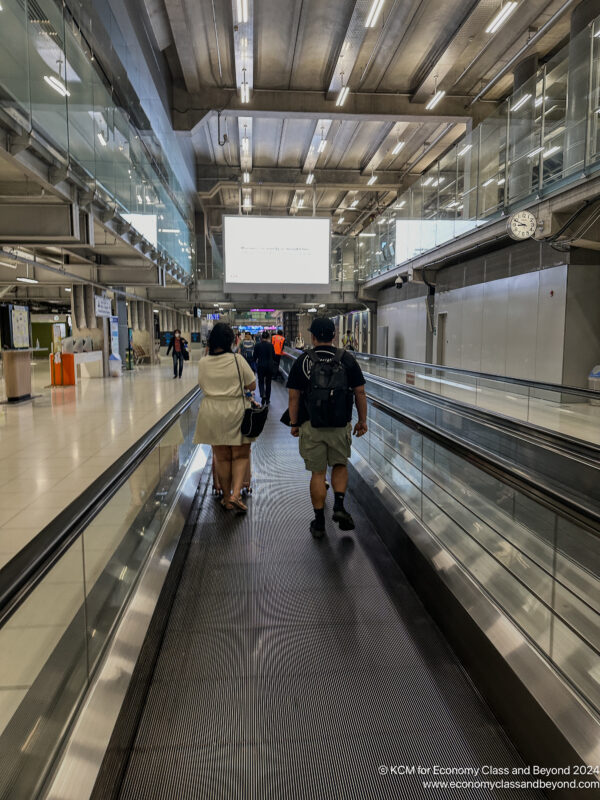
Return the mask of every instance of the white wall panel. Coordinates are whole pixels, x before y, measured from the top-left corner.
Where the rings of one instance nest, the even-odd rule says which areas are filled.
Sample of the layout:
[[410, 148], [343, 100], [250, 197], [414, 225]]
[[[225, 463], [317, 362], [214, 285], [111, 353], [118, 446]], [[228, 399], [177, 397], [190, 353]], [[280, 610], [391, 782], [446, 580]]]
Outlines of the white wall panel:
[[427, 319], [425, 298], [421, 297], [406, 300], [391, 304], [379, 305], [378, 310], [378, 316], [377, 323], [378, 327], [389, 327], [388, 346], [389, 356], [417, 361], [424, 361], [426, 352], [426, 341]]
[[507, 345], [507, 336], [506, 338], [508, 307], [509, 285], [507, 280], [496, 280], [484, 284], [483, 316], [481, 351], [481, 372], [502, 375], [506, 375]]
[[509, 284], [507, 326], [506, 336], [507, 346], [506, 372], [508, 376], [534, 380], [535, 372], [536, 340], [538, 308], [539, 272], [534, 272], [508, 278]]
[[535, 365], [535, 379], [542, 382], [563, 383], [562, 367], [565, 343], [565, 320], [567, 300], [567, 280], [568, 270], [574, 269], [565, 265], [539, 272], [538, 320]]
[[484, 284], [469, 285], [463, 288], [461, 336], [461, 367], [468, 370], [481, 371], [483, 312]]
[[446, 365], [472, 370], [549, 382], [561, 382], [564, 341], [567, 267], [565, 265], [442, 292], [436, 295], [435, 316], [446, 311]]

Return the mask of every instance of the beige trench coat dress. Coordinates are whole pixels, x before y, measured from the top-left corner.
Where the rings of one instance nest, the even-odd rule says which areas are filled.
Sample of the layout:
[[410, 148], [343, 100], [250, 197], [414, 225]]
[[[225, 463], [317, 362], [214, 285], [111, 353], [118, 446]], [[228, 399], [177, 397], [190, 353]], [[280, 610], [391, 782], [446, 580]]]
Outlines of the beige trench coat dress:
[[243, 397], [236, 365], [236, 359], [243, 386], [250, 385], [255, 381], [255, 375], [244, 357], [229, 352], [213, 356], [208, 355], [200, 359], [198, 370], [198, 382], [204, 394], [199, 409], [194, 439], [195, 444], [224, 445], [232, 446], [250, 443], [255, 441], [242, 436], [240, 429], [245, 409], [250, 406], [250, 400]]

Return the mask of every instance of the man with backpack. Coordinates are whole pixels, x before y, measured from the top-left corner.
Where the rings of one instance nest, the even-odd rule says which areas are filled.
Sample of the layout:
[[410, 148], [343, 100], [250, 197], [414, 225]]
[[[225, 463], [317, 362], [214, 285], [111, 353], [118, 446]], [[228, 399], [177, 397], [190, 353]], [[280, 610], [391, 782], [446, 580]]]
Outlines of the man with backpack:
[[354, 401], [358, 412], [358, 421], [354, 428], [354, 435], [361, 436], [367, 432], [367, 401], [364, 387], [365, 381], [361, 370], [353, 355], [346, 350], [335, 348], [332, 344], [335, 334], [335, 324], [328, 318], [315, 317], [310, 328], [313, 348], [299, 356], [291, 369], [288, 380], [289, 398], [289, 415], [292, 435], [299, 438], [299, 449], [307, 470], [312, 473], [310, 488], [315, 517], [309, 527], [314, 538], [322, 538], [325, 532], [324, 510], [327, 491], [326, 472], [328, 465], [332, 467], [331, 478], [334, 495], [333, 520], [337, 522], [341, 530], [352, 530], [355, 526], [352, 517], [344, 507], [344, 500], [348, 479], [347, 461], [351, 452], [352, 427], [351, 422]]

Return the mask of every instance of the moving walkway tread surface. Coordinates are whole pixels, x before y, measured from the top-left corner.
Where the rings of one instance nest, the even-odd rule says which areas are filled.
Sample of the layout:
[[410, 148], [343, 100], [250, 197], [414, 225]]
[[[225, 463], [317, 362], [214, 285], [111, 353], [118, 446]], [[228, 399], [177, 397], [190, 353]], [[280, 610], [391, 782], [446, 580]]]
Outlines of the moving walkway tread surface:
[[[282, 388], [274, 387], [273, 408], [265, 431], [253, 448], [253, 492], [245, 518], [226, 513], [208, 494], [202, 506], [121, 789], [122, 800], [217, 798], [430, 798], [445, 790], [424, 789], [419, 776], [380, 775], [381, 766], [518, 767], [522, 763], [368, 522], [358, 497], [350, 495], [347, 503], [357, 522], [356, 532], [342, 533], [329, 518], [326, 538], [315, 542], [307, 531], [311, 515], [307, 474], [288, 430], [277, 422], [285, 401]], [[538, 798], [536, 791], [461, 789], [462, 798]]]

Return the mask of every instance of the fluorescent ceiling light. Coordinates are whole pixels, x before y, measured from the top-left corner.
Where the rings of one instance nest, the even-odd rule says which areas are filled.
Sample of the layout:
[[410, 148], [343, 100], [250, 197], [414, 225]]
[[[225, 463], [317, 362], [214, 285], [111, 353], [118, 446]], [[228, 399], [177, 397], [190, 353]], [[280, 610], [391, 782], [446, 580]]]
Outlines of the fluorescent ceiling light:
[[245, 154], [249, 152], [249, 140], [247, 136], [245, 136], [242, 140], [242, 150]]
[[14, 269], [18, 268], [16, 264], [12, 264], [2, 261], [0, 261], [0, 266], [3, 266], [9, 268]]
[[433, 181], [433, 177], [430, 177], [422, 181], [422, 186], [426, 187], [426, 186], [430, 185]]
[[136, 199], [139, 204], [142, 204], [143, 202], [143, 201], [142, 197], [138, 194], [137, 196], [136, 194]]
[[244, 103], [249, 103], [250, 97], [249, 90], [249, 86], [247, 82], [243, 82], [241, 86], [241, 102]]
[[351, 203], [350, 208], [356, 208], [359, 202], [357, 199]]
[[384, 218], [383, 218], [377, 223], [380, 225], [384, 224], [388, 221]]
[[44, 79], [47, 84], [56, 91], [63, 97], [70, 96], [70, 92], [68, 91], [66, 87], [57, 77], [44, 75]]
[[502, 178], [497, 181], [498, 186], [501, 186], [505, 184], [505, 178]]
[[314, 173], [309, 173], [306, 179], [306, 184], [310, 185], [313, 183], [314, 179]]
[[494, 178], [490, 178], [482, 184], [482, 187], [486, 187], [493, 183], [495, 179]]
[[97, 137], [103, 147], [105, 147], [107, 146], [107, 142], [102, 133], [103, 132], [99, 132], [97, 135]]
[[65, 287], [64, 291], [70, 293], [72, 291], [71, 288], [67, 287]]
[[248, 23], [248, 0], [237, 0], [237, 13], [238, 23]]
[[532, 158], [539, 154], [545, 148], [542, 146], [540, 146], [531, 151], [528, 155], [528, 158]]
[[159, 309], [153, 309], [153, 313], [159, 313]]
[[308, 309], [308, 313], [315, 313], [317, 312], [317, 308], [315, 307], [313, 307]]
[[338, 224], [339, 224], [343, 223], [345, 218], [343, 216], [338, 219]]
[[373, 28], [376, 24], [384, 4], [385, 0], [373, 0], [372, 5], [365, 22], [365, 28]]
[[327, 144], [327, 143], [326, 139], [322, 139], [319, 144], [318, 148], [318, 152], [321, 153], [323, 152]]
[[304, 204], [304, 199], [302, 198], [298, 200], [297, 205], [298, 208], [302, 208]]
[[486, 33], [496, 33], [507, 20], [517, 7], [517, 3], [513, 0], [509, 0], [500, 10], [485, 30]]
[[248, 171], [245, 171], [243, 174], [243, 182], [245, 183], [249, 183], [250, 181], [250, 175]]
[[556, 145], [546, 150], [545, 150], [543, 154], [543, 158], [545, 158], [549, 157], [561, 149], [560, 145]]
[[406, 204], [406, 201], [404, 200], [399, 203], [397, 203], [394, 207], [395, 209], [399, 209], [403, 208]]
[[344, 86], [340, 91], [337, 98], [336, 102], [336, 106], [340, 107], [344, 105], [349, 93], [349, 86]]
[[378, 180], [378, 176], [372, 175], [369, 180], [368, 179], [367, 185], [372, 185]]
[[438, 90], [426, 106], [426, 110], [430, 110], [434, 108], [438, 103], [446, 94], [445, 90]]
[[527, 93], [511, 108], [511, 112], [515, 112], [521, 108], [532, 96], [531, 93]]
[[392, 151], [392, 155], [397, 155], [404, 146], [406, 142], [400, 141], [399, 141], [393, 149]]
[[24, 277], [17, 277], [16, 280], [20, 282], [31, 284], [37, 284], [38, 280], [32, 278]]
[[536, 99], [534, 104], [537, 109], [546, 99], [547, 102], [548, 98], [547, 96], [541, 96], [537, 98]]
[[472, 144], [467, 144], [458, 152], [458, 156], [461, 157], [467, 153], [472, 147]]
[[369, 232], [363, 232], [358, 235], [361, 237], [375, 237], [376, 235], [375, 233]]

